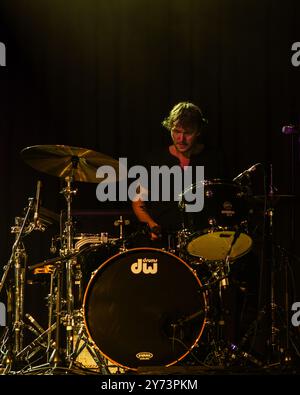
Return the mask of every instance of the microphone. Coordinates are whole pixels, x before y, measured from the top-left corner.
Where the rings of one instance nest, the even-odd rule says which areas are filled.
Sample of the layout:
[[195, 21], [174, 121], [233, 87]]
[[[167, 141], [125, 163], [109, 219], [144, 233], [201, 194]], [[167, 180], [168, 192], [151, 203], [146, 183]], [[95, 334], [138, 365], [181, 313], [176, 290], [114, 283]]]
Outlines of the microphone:
[[261, 164], [262, 163], [257, 163], [255, 164], [248, 169], [244, 171], [237, 176], [233, 179], [234, 182], [238, 181], [243, 178], [246, 177], [250, 177], [248, 176], [258, 168]]
[[300, 130], [298, 129], [300, 128], [295, 125], [287, 125], [282, 127], [282, 133], [287, 135], [294, 134], [299, 134]]
[[238, 227], [233, 236], [233, 238], [231, 244], [221, 271], [221, 282], [220, 284], [223, 289], [224, 289], [228, 288], [229, 284], [228, 273], [229, 275], [230, 267], [230, 263], [229, 261], [233, 246], [234, 246], [242, 232], [242, 231], [241, 227]]
[[38, 226], [39, 215], [40, 201], [40, 196], [41, 186], [42, 184], [40, 180], [38, 180], [37, 185], [36, 192], [35, 203], [34, 218], [34, 227], [37, 228]]
[[239, 237], [241, 235], [242, 231], [241, 227], [239, 226], [237, 230], [235, 231], [231, 245], [231, 250]]

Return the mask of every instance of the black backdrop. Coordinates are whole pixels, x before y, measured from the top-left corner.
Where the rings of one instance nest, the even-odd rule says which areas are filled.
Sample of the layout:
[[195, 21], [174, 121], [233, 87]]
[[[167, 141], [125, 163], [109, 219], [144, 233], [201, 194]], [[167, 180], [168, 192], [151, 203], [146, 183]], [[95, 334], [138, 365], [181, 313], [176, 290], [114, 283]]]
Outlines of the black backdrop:
[[[24, 147], [41, 144], [63, 144], [90, 148], [117, 158], [125, 156], [138, 163], [143, 157], [144, 152], [162, 145], [168, 139], [161, 126], [162, 119], [177, 101], [190, 100], [200, 105], [209, 121], [207, 133], [212, 143], [221, 146], [226, 153], [228, 166], [233, 176], [257, 162], [273, 165], [274, 183], [280, 194], [299, 193], [299, 146], [296, 139], [281, 133], [282, 126], [291, 123], [299, 125], [299, 93], [300, 69], [291, 64], [291, 45], [300, 39], [300, 4], [298, 0], [72, 0], [30, 0], [24, 1], [2, 0], [0, 4], [0, 41], [6, 44], [7, 66], [0, 68], [1, 189], [0, 254], [1, 262], [5, 263], [10, 254], [12, 239], [10, 229], [15, 217], [21, 215], [29, 197], [35, 194], [36, 181], [41, 178], [43, 206], [58, 212], [64, 206], [58, 179], [39, 173], [23, 163], [19, 153]], [[277, 206], [275, 219], [277, 241], [291, 252], [300, 255], [298, 246], [300, 217], [297, 200], [281, 203]], [[105, 217], [94, 215], [112, 206], [97, 202], [95, 195], [95, 184], [80, 184], [74, 206], [77, 210], [94, 212], [93, 218], [82, 217], [81, 221], [94, 222], [82, 228], [84, 232], [108, 231]], [[46, 230], [45, 234], [34, 234], [28, 238], [30, 261], [49, 256], [49, 238]], [[257, 193], [262, 191], [262, 177], [256, 174]], [[299, 263], [293, 259], [292, 264], [299, 282]], [[109, 221], [116, 219], [113, 212]]]

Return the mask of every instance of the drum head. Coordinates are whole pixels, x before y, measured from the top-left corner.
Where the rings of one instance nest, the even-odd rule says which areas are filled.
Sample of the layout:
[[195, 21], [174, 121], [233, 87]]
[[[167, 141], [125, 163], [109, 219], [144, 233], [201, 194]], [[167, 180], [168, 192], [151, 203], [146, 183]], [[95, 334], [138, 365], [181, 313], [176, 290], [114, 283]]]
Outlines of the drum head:
[[87, 331], [101, 353], [111, 361], [120, 366], [134, 370], [141, 366], [161, 365], [165, 366], [172, 365], [189, 353], [199, 340], [204, 329], [206, 317], [206, 299], [201, 287], [201, 283], [197, 276], [185, 262], [170, 253], [151, 248], [137, 248], [114, 256], [102, 264], [90, 280], [84, 296], [84, 315]]
[[[201, 183], [195, 184], [189, 188], [195, 192], [201, 187], [204, 188], [204, 206], [202, 211], [197, 213], [185, 213], [185, 224], [191, 235], [187, 240], [186, 247], [188, 254], [198, 257], [206, 261], [219, 261], [225, 259], [230, 251], [229, 260], [235, 260], [248, 252], [252, 246], [252, 241], [251, 237], [247, 235], [247, 226], [249, 213], [249, 209], [245, 193], [238, 184], [227, 180], [215, 179], [213, 180], [207, 180]], [[241, 233], [236, 241], [232, 245], [237, 229]]]
[[188, 253], [193, 256], [200, 257], [204, 260], [211, 261], [218, 261], [225, 260], [230, 251], [229, 258], [232, 261], [242, 256], [247, 253], [251, 249], [252, 245], [252, 240], [246, 233], [241, 233], [231, 249], [231, 245], [233, 241], [235, 233], [234, 231], [218, 231], [212, 232], [192, 237], [194, 238], [188, 243], [187, 249]]

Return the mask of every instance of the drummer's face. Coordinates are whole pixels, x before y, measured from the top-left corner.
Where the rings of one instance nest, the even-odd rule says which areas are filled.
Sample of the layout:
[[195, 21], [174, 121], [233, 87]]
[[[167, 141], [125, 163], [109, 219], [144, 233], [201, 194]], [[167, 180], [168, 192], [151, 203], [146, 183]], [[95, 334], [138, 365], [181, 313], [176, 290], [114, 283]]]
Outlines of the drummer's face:
[[171, 130], [171, 134], [174, 145], [177, 151], [184, 154], [190, 152], [196, 143], [197, 136], [199, 135], [199, 132], [186, 128], [184, 128], [179, 125], [174, 125]]

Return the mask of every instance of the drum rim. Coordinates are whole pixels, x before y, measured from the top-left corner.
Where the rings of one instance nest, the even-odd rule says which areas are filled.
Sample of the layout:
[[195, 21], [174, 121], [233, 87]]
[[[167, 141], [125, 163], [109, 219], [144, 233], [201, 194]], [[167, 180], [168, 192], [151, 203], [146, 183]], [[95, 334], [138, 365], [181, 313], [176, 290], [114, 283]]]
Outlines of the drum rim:
[[232, 186], [236, 187], [240, 190], [242, 191], [241, 185], [232, 180], [228, 179], [216, 178], [212, 178], [214, 179], [207, 179], [199, 181], [196, 182], [189, 185], [180, 195], [181, 197], [185, 197], [183, 196], [192, 189], [202, 185], [205, 187], [206, 186], [213, 185], [217, 185]]
[[[114, 360], [102, 351], [93, 339], [90, 333], [86, 318], [86, 302], [87, 296], [89, 289], [93, 282], [96, 277], [97, 273], [110, 261], [115, 259], [123, 254], [125, 254], [128, 252], [144, 250], [149, 250], [167, 254], [180, 261], [188, 268], [199, 284], [201, 289], [203, 286], [197, 274], [196, 270], [191, 268], [184, 260], [168, 251], [165, 251], [161, 249], [150, 247], [137, 247], [139, 248], [128, 249], [128, 250], [119, 252], [106, 260], [93, 272], [85, 290], [82, 304], [82, 308], [84, 324], [87, 333], [93, 344], [102, 355], [108, 360], [115, 365], [124, 369], [129, 370], [137, 371], [138, 369], [124, 365]], [[189, 354], [195, 347], [202, 336], [205, 327], [208, 321], [207, 320], [208, 303], [207, 298], [205, 291], [202, 292], [204, 307], [204, 313], [203, 322], [199, 333], [196, 339], [192, 345], [184, 354], [175, 360], [163, 366], [167, 367], [175, 364], [181, 360]]]

